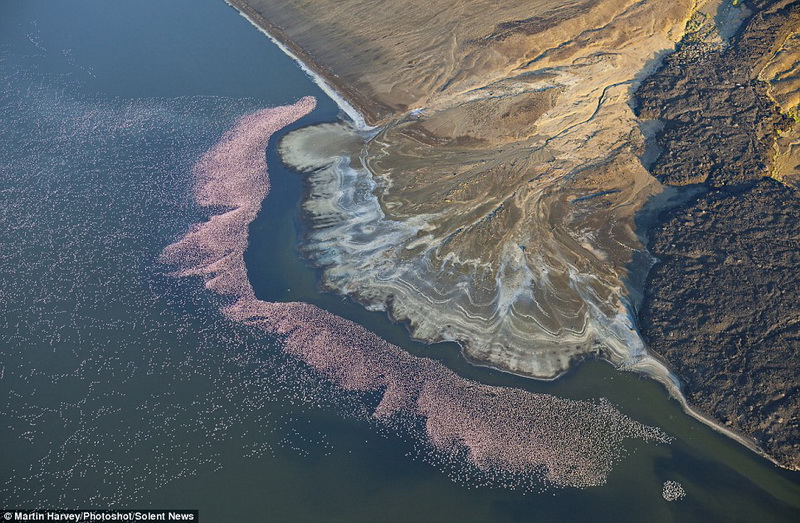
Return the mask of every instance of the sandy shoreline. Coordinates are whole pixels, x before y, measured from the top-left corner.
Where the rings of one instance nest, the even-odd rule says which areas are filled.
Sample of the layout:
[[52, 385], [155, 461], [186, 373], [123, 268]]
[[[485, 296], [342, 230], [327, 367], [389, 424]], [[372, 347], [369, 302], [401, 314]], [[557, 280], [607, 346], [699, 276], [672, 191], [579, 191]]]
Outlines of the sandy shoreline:
[[390, 114], [384, 114], [367, 98], [339, 80], [338, 76], [321, 65], [308, 53], [289, 39], [283, 30], [265, 18], [251, 7], [241, 0], [223, 0], [274, 42], [289, 56], [298, 63], [301, 67], [324, 92], [332, 98], [358, 129], [369, 129], [385, 120]]

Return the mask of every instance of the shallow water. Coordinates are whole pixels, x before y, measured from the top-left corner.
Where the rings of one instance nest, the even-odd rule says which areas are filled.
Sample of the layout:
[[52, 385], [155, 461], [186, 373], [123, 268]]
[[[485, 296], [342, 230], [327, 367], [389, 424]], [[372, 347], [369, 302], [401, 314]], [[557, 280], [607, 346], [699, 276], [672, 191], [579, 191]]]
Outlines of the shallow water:
[[[314, 520], [478, 521], [531, 519], [793, 521], [800, 511], [800, 475], [783, 471], [682, 413], [659, 385], [599, 362], [587, 362], [554, 383], [536, 382], [469, 365], [452, 345], [421, 346], [409, 340], [404, 328], [337, 296], [317, 292], [317, 275], [303, 263], [295, 248], [304, 229], [298, 214], [303, 180], [281, 166], [274, 139], [267, 150], [272, 187], [262, 212], [250, 228], [251, 245], [245, 257], [258, 298], [277, 301], [303, 300], [353, 320], [414, 354], [433, 357], [466, 378], [577, 399], [607, 398], [634, 420], [660, 427], [676, 439], [671, 445], [631, 444], [605, 486], [587, 489], [556, 489], [537, 494], [453, 483], [446, 472], [416, 456], [414, 442], [376, 429], [353, 403], [276, 349], [277, 343], [223, 320], [210, 293], [202, 292], [198, 281], [169, 278], [155, 261], [159, 252], [202, 216], [190, 198], [191, 166], [241, 114], [313, 94], [319, 102], [314, 113], [289, 128], [336, 119], [338, 108], [260, 33], [221, 1], [185, 1], [106, 5], [105, 1], [5, 2], [0, 7], [0, 121], [0, 197], [2, 300], [0, 363], [0, 406], [5, 426], [0, 433], [0, 498], [5, 506], [198, 507], [205, 521]], [[660, 496], [663, 481], [679, 480], [688, 496], [669, 504]]]

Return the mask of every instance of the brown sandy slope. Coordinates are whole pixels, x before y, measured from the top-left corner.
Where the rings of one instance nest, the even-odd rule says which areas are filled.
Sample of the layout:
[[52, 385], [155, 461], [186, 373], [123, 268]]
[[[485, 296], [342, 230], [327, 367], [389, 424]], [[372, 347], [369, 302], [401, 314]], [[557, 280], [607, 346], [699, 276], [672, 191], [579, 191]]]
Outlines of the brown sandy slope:
[[800, 103], [800, 28], [795, 27], [791, 33], [777, 51], [773, 55], [759, 74], [759, 79], [767, 83], [767, 92], [785, 114], [795, 121], [789, 128], [778, 134], [774, 147], [773, 165], [771, 175], [787, 183], [800, 187], [800, 124], [800, 112], [797, 107]]
[[[637, 2], [621, 0], [600, 2], [596, 0], [516, 0], [499, 2], [494, 0], [452, 0], [437, 2], [422, 0], [375, 1], [371, 0], [238, 0], [231, 3], [260, 17], [280, 37], [291, 43], [321, 72], [368, 116], [371, 123], [384, 121], [415, 108], [429, 106], [433, 101], [461, 95], [466, 91], [517, 75], [519, 66], [565, 43], [574, 48], [573, 40], [586, 31], [596, 30], [631, 8], [636, 9]], [[669, 18], [680, 12], [681, 8], [667, 9]], [[617, 37], [626, 37], [617, 28]], [[670, 19], [660, 23], [668, 26]], [[571, 54], [568, 48], [562, 53]]]
[[656, 138], [663, 151], [652, 171], [667, 183], [677, 185], [698, 183], [707, 190], [677, 209], [665, 213], [651, 234], [650, 250], [661, 260], [649, 274], [640, 325], [653, 350], [664, 356], [683, 381], [686, 400], [721, 423], [755, 439], [768, 454], [786, 468], [800, 469], [800, 271], [800, 195], [794, 185], [797, 179], [797, 107], [798, 101], [797, 32], [800, 27], [800, 2], [759, 2], [751, 6], [756, 13], [726, 48], [686, 40], [642, 86], [636, 96], [642, 116], [661, 118], [665, 129]]

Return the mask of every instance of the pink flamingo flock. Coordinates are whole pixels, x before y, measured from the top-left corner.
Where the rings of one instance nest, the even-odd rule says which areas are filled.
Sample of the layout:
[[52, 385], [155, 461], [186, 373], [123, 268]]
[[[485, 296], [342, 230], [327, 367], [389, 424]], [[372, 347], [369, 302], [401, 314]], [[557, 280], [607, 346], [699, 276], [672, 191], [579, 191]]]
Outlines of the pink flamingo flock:
[[258, 327], [283, 339], [284, 349], [310, 366], [327, 379], [347, 391], [383, 393], [372, 418], [396, 430], [405, 427], [413, 434], [412, 424], [423, 421], [422, 444], [454, 459], [464, 459], [487, 475], [537, 477], [549, 485], [585, 487], [603, 484], [613, 465], [624, 453], [623, 440], [637, 437], [648, 441], [669, 442], [669, 438], [659, 429], [643, 425], [622, 414], [607, 401], [577, 401], [515, 389], [485, 385], [462, 378], [434, 360], [413, 356], [354, 323], [308, 303], [274, 303], [258, 300], [249, 281], [243, 256], [248, 244], [248, 225], [255, 219], [270, 188], [265, 149], [272, 134], [311, 112], [317, 103], [313, 97], [304, 97], [295, 104], [261, 110], [241, 117], [194, 166], [196, 203], [219, 212], [203, 223], [194, 224], [182, 239], [164, 249], [160, 261], [177, 267], [176, 276], [202, 276], [207, 288], [229, 299], [221, 312], [231, 320]]

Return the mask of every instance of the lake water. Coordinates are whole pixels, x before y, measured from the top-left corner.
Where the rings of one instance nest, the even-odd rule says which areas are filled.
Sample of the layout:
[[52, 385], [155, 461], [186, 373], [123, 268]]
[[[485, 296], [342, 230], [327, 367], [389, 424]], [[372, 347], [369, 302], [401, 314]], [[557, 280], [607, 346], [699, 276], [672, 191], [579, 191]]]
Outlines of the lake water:
[[[107, 2], [96, 0], [51, 2], [6, 0], [0, 4], [0, 337], [0, 504], [9, 507], [149, 507], [198, 508], [204, 521], [518, 521], [551, 520], [634, 521], [796, 521], [800, 516], [800, 474], [787, 472], [691, 418], [657, 384], [598, 362], [586, 362], [557, 382], [536, 382], [468, 365], [453, 345], [424, 346], [411, 341], [403, 328], [340, 297], [317, 292], [317, 274], [300, 258], [295, 246], [304, 229], [299, 212], [303, 179], [282, 166], [274, 145], [285, 132], [310, 124], [337, 120], [340, 110], [276, 46], [221, 0]], [[155, 258], [201, 216], [191, 199], [191, 167], [240, 115], [265, 107], [292, 103], [306, 94], [317, 97], [317, 110], [276, 135], [267, 150], [272, 188], [261, 213], [251, 227], [246, 263], [258, 297], [274, 301], [304, 300], [357, 322], [415, 355], [435, 358], [466, 378], [576, 399], [607, 398], [632, 419], [659, 427], [675, 438], [671, 445], [632, 442], [603, 487], [553, 489], [527, 493], [454, 481], [407, 438], [374, 426], [348, 397], [278, 350], [277, 343], [222, 318], [213, 297], [197, 281], [171, 278]], [[687, 496], [669, 503], [661, 495], [666, 480], [680, 481]]]

